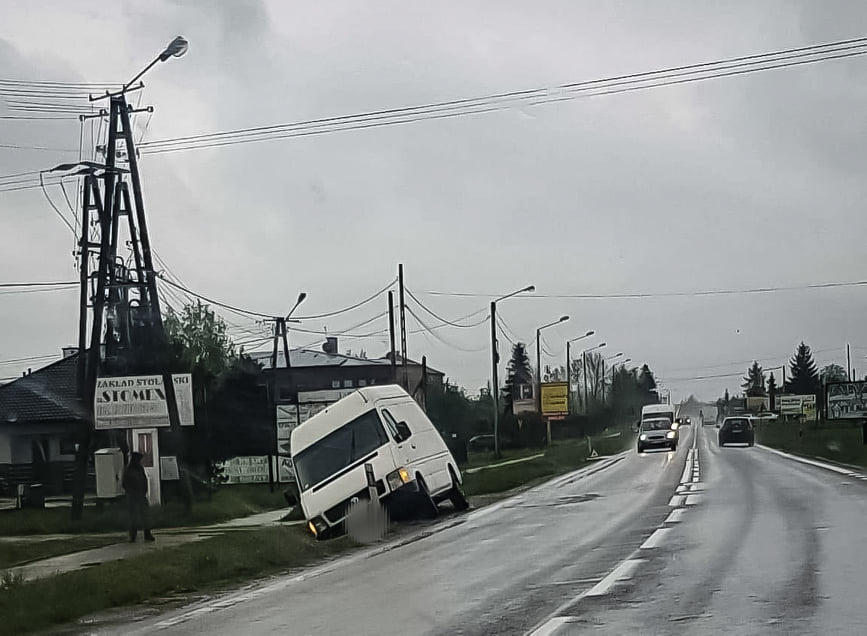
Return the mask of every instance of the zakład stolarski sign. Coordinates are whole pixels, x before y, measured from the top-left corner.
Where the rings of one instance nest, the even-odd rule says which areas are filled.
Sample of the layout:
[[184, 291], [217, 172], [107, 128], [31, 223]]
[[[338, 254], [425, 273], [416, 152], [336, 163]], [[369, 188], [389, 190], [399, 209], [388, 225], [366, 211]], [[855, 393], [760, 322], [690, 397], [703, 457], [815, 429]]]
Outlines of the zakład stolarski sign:
[[[166, 427], [170, 424], [164, 381], [161, 375], [106, 377], [98, 378], [94, 403], [95, 429], [116, 429]], [[174, 374], [172, 378], [180, 422], [181, 426], [192, 426], [194, 422], [193, 413], [192, 382], [190, 374]]]

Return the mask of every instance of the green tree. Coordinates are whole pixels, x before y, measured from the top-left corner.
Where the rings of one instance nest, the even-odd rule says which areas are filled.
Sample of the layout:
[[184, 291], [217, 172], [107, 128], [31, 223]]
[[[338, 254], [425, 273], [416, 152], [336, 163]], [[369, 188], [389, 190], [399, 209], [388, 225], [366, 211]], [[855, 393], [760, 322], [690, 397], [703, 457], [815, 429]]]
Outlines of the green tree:
[[802, 341], [797, 348], [794, 356], [790, 361], [790, 377], [785, 384], [785, 392], [794, 394], [803, 395], [819, 394], [821, 388], [821, 384], [816, 366], [809, 346]]
[[515, 397], [519, 397], [517, 392], [522, 385], [533, 385], [533, 374], [525, 344], [518, 342], [513, 346], [510, 360], [507, 366], [507, 375], [502, 392], [502, 400], [507, 413], [512, 412], [512, 407]]
[[773, 373], [769, 373], [767, 384], [767, 392], [769, 399], [769, 406], [771, 411], [776, 410], [776, 404], [777, 386], [775, 377]]
[[186, 305], [179, 313], [169, 308], [164, 320], [164, 327], [170, 343], [174, 349], [179, 362], [186, 371], [204, 378], [214, 378], [225, 372], [236, 357], [234, 345], [228, 335], [226, 322], [214, 313], [207, 304], [198, 303]]
[[643, 364], [638, 375], [638, 384], [643, 394], [644, 399], [649, 401], [646, 403], [658, 402], [657, 384], [653, 373], [647, 364]]
[[848, 375], [845, 369], [840, 365], [832, 363], [825, 366], [820, 370], [819, 375], [820, 380], [824, 384], [831, 382], [844, 382], [848, 380]]
[[744, 390], [745, 397], [764, 397], [768, 394], [765, 388], [765, 378], [763, 370], [756, 360], [749, 368], [747, 376], [743, 378], [744, 380], [741, 386]]

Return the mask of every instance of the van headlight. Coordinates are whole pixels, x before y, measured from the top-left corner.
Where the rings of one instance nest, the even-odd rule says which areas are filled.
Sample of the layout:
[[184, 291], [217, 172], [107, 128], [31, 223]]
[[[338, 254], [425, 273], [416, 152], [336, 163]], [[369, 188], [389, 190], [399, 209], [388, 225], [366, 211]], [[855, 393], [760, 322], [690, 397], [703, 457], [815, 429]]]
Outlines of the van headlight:
[[386, 478], [389, 488], [392, 491], [396, 490], [411, 481], [410, 474], [404, 467], [401, 467], [396, 470], [388, 474]]
[[676, 436], [676, 431], [672, 431], [674, 430], [667, 432], [666, 437], [669, 439], [674, 439]]
[[647, 435], [645, 433], [643, 433], [639, 435], [639, 440], [644, 441], [647, 439]]
[[328, 526], [324, 520], [320, 517], [317, 517], [312, 520], [308, 521], [308, 528], [314, 536], [317, 538], [325, 532], [328, 528]]

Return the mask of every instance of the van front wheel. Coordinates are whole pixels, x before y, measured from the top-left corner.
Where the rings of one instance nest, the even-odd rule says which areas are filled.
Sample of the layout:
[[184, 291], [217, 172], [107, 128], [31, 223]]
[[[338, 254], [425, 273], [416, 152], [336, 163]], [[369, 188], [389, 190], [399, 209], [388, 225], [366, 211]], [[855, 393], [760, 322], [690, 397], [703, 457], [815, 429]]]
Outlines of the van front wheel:
[[448, 497], [456, 511], [463, 511], [469, 508], [469, 504], [463, 491], [461, 484], [456, 477], [453, 470], [449, 467], [449, 472], [451, 476], [452, 484]]

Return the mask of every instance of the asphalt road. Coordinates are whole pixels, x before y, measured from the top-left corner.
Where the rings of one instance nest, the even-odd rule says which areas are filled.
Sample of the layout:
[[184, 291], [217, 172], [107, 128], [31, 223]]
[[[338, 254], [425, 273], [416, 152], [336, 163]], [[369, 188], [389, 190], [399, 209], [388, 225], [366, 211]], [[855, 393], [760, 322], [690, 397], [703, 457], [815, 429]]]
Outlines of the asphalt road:
[[862, 634], [867, 624], [867, 605], [858, 598], [867, 578], [867, 553], [857, 545], [867, 527], [867, 481], [795, 462], [759, 448], [716, 448], [714, 428], [686, 427], [677, 453], [661, 451], [639, 455], [632, 450], [494, 505], [451, 518], [391, 545], [374, 547], [317, 568], [144, 621], [122, 626], [123, 633], [198, 634], [528, 634], [544, 635], [580, 633], [699, 634], [710, 633]]

